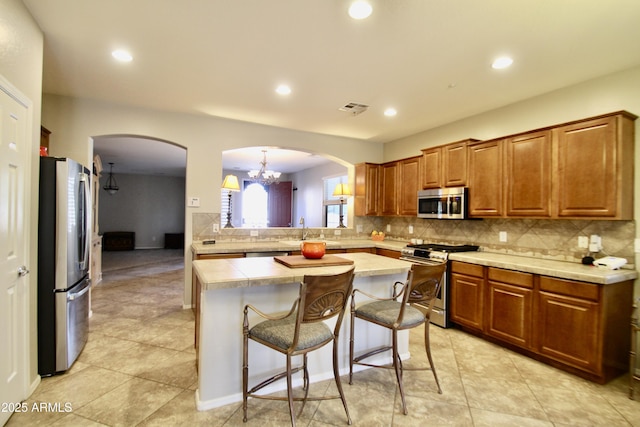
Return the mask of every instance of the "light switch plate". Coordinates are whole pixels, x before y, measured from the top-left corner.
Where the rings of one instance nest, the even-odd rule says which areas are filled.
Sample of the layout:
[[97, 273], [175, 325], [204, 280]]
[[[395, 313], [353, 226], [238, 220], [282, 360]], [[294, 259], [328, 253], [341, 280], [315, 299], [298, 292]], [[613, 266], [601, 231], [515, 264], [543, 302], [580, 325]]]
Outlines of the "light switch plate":
[[589, 246], [589, 238], [586, 236], [579, 236], [578, 239], [578, 247], [584, 249], [588, 248]]
[[190, 197], [188, 200], [188, 206], [191, 207], [199, 207], [200, 205], [200, 201], [199, 197]]
[[334, 235], [338, 236], [341, 235], [341, 230], [334, 230]]
[[212, 229], [213, 227], [213, 232], [215, 233], [219, 232], [220, 228], [220, 225], [218, 223], [214, 223]]
[[502, 242], [507, 242], [507, 232], [505, 231], [500, 231], [499, 234], [499, 241]]

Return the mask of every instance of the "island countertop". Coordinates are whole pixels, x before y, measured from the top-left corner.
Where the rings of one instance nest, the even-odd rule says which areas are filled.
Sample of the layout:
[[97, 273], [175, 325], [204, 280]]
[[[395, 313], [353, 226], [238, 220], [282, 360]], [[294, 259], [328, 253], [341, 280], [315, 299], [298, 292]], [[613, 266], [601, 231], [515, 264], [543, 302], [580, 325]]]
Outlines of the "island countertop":
[[[193, 261], [193, 267], [202, 285], [202, 291], [220, 289], [250, 287], [282, 283], [290, 283], [301, 282], [305, 274], [334, 274], [342, 272], [349, 268], [349, 265], [312, 267], [304, 268], [290, 268], [277, 262], [271, 257], [256, 257], [252, 258], [242, 258], [199, 260]], [[408, 272], [411, 266], [409, 262], [367, 253], [347, 253], [334, 255], [354, 261], [355, 269], [355, 277], [362, 277], [395, 274]]]

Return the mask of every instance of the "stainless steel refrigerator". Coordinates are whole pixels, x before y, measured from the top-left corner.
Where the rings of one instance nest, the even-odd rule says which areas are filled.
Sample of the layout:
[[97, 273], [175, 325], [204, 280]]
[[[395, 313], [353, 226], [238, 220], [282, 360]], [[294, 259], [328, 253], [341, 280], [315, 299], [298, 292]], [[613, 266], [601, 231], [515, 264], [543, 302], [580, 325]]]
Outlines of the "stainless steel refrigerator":
[[90, 170], [71, 159], [48, 157], [40, 157], [38, 260], [38, 370], [40, 375], [46, 376], [66, 371], [74, 363], [88, 339], [90, 284], [89, 274], [91, 234], [91, 201]]

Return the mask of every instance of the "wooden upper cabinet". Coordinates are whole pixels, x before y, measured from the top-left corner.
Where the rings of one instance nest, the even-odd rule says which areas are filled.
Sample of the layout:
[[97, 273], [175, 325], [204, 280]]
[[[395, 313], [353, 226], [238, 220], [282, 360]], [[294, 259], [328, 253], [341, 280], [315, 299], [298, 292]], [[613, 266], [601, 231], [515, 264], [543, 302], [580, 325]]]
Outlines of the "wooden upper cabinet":
[[504, 141], [506, 162], [506, 215], [515, 217], [522, 216], [547, 218], [551, 216], [551, 156], [552, 152], [551, 131], [539, 131], [509, 138]]
[[355, 183], [354, 206], [354, 212], [356, 216], [365, 216], [372, 215], [374, 216], [379, 214], [379, 194], [380, 164], [360, 163], [355, 166]]
[[442, 163], [442, 153], [443, 147], [440, 146], [422, 150], [423, 154], [423, 173], [422, 188], [426, 189], [443, 187]]
[[466, 186], [468, 182], [468, 151], [467, 147], [469, 143], [476, 142], [478, 141], [474, 139], [470, 139], [448, 144], [443, 147], [442, 157], [443, 165], [443, 181], [444, 187], [451, 187]]
[[395, 161], [382, 164], [380, 172], [380, 188], [381, 192], [380, 199], [380, 214], [384, 216], [392, 216], [398, 214], [397, 204], [398, 198], [398, 161]]
[[559, 127], [553, 130], [553, 134], [556, 152], [557, 169], [555, 197], [557, 201], [557, 217], [593, 217], [617, 219], [633, 219], [633, 170], [634, 148], [634, 121], [636, 117], [628, 113], [617, 113]]
[[503, 139], [498, 139], [469, 145], [468, 150], [468, 155], [469, 165], [468, 171], [469, 185], [469, 216], [474, 217], [499, 217], [503, 215]]
[[417, 215], [417, 193], [420, 188], [421, 176], [421, 165], [422, 155], [398, 161], [398, 200], [398, 214], [401, 215], [413, 216]]
[[426, 189], [431, 188], [436, 188], [466, 186], [468, 182], [468, 175], [467, 144], [479, 141], [472, 138], [445, 145], [422, 150], [423, 154], [422, 159], [422, 187]]

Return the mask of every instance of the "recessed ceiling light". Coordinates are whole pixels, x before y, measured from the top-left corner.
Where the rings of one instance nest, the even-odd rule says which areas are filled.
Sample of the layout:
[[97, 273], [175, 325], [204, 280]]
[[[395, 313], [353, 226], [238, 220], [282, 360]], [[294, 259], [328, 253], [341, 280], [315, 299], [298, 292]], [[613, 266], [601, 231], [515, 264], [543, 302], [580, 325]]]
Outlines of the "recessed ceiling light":
[[129, 62], [133, 59], [132, 55], [128, 52], [124, 50], [118, 49], [120, 50], [115, 50], [112, 52], [112, 56], [117, 60], [123, 62]]
[[397, 115], [397, 110], [394, 108], [388, 108], [384, 111], [384, 115], [388, 117], [392, 117]]
[[492, 68], [497, 69], [502, 69], [507, 68], [512, 65], [513, 61], [513, 59], [509, 57], [500, 57], [495, 60], [492, 64]]
[[291, 89], [288, 85], [282, 84], [276, 88], [276, 92], [281, 95], [288, 95], [291, 93]]
[[358, 0], [353, 2], [349, 8], [349, 15], [354, 19], [358, 20], [367, 18], [372, 12], [372, 6], [366, 1], [362, 0]]

